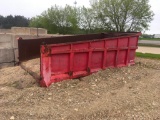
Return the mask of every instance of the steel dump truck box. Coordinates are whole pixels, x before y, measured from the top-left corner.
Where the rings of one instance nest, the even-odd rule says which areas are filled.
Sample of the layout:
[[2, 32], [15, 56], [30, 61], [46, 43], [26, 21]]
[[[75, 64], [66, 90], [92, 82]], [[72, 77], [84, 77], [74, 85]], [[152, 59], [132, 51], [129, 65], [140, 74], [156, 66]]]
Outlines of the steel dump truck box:
[[40, 48], [40, 74], [41, 78], [40, 82], [41, 86], [48, 86], [53, 83], [73, 78], [77, 78], [88, 75], [102, 69], [118, 67], [126, 66], [131, 65], [136, 63], [134, 62], [135, 56], [135, 52], [137, 48], [138, 40], [140, 34], [142, 34], [138, 32], [134, 32], [132, 33], [110, 33], [93, 35], [92, 37], [88, 35], [83, 36], [71, 36], [64, 42], [54, 43], [41, 45]]

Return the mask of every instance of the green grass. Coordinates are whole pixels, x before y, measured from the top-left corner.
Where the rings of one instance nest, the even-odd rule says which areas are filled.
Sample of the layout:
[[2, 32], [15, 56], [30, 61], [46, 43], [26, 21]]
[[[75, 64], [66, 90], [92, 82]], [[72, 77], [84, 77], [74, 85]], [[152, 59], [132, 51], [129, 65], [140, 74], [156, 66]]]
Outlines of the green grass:
[[160, 38], [139, 38], [139, 40], [151, 40], [160, 41]]
[[142, 43], [138, 43], [138, 46], [151, 47], [153, 47], [160, 48], [160, 45], [147, 44]]
[[139, 57], [145, 58], [158, 59], [160, 60], [160, 54], [154, 54], [146, 53], [136, 52], [136, 56]]

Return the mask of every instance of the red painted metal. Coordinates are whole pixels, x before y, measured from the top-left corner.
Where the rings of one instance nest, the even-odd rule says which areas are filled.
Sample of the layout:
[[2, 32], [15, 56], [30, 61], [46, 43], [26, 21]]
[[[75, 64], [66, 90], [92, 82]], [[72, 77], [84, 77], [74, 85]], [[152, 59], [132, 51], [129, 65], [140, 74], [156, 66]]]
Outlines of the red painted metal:
[[137, 48], [138, 38], [141, 33], [132, 33], [134, 34], [129, 34], [124, 36], [112, 37], [108, 38], [96, 39], [91, 41], [75, 42], [58, 44], [42, 45], [41, 46], [41, 80], [40, 82], [41, 86], [48, 86], [52, 83], [72, 78], [76, 78], [88, 75], [101, 69], [105, 69], [111, 67], [119, 67], [126, 66], [134, 64], [135, 52]]

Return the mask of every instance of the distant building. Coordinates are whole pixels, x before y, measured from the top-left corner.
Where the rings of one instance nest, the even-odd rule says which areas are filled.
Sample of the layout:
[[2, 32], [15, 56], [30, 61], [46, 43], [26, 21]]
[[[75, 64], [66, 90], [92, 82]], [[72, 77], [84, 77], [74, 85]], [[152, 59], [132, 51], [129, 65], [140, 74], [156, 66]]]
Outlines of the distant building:
[[160, 38], [160, 34], [156, 34], [155, 33], [154, 38]]
[[154, 38], [154, 35], [146, 34], [144, 34], [140, 37], [145, 38]]

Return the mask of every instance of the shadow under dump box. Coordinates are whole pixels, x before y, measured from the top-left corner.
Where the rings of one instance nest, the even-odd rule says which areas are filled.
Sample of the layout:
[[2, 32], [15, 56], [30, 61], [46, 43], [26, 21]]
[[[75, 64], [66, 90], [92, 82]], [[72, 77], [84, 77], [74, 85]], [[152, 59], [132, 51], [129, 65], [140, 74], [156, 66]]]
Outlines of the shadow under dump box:
[[80, 35], [72, 36], [54, 37], [50, 38], [28, 39], [24, 39], [26, 40], [20, 39], [18, 40], [19, 54], [19, 60], [22, 67], [26, 67], [23, 62], [35, 58], [41, 58], [39, 59], [35, 59], [35, 63], [36, 67], [31, 65], [31, 70], [37, 67], [36, 72], [31, 72], [35, 77], [39, 79], [41, 86], [48, 86], [52, 83], [72, 78], [76, 78], [88, 75], [101, 69], [105, 69], [111, 67], [119, 67], [126, 66], [134, 64], [135, 54], [136, 48], [137, 50], [138, 39], [141, 34], [140, 32], [131, 32], [127, 33], [106, 33], [96, 34]]

